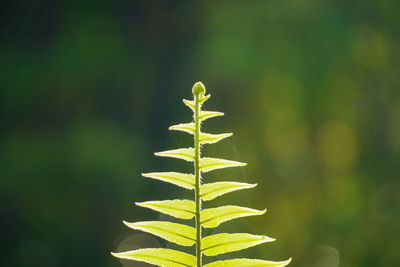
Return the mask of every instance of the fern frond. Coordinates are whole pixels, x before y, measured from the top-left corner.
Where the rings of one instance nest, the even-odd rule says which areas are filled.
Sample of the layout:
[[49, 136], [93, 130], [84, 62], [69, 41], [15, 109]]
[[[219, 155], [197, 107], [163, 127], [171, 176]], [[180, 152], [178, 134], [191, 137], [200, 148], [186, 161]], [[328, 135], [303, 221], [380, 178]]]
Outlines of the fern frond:
[[138, 202], [134, 203], [138, 206], [144, 207], [172, 216], [176, 218], [187, 219], [192, 219], [195, 214], [195, 202], [188, 200], [165, 200], [163, 201], [156, 201]]
[[189, 107], [192, 111], [195, 111], [195, 101], [194, 101], [183, 99], [184, 104]]
[[155, 172], [151, 173], [148, 173], [142, 174], [142, 176], [158, 180], [177, 185], [178, 186], [191, 190], [194, 188], [195, 184], [195, 178], [193, 174], [188, 174], [176, 172]]
[[212, 171], [218, 169], [228, 168], [231, 167], [237, 167], [246, 166], [247, 164], [241, 162], [223, 159], [215, 158], [205, 157], [200, 159], [200, 168], [202, 172], [207, 172]]
[[147, 263], [152, 264], [163, 267], [195, 267], [196, 263], [196, 258], [192, 255], [174, 250], [161, 248], [151, 248], [149, 249], [141, 249], [124, 252], [116, 253], [111, 253], [113, 256], [124, 259], [146, 262]]
[[193, 135], [195, 130], [195, 126], [194, 123], [185, 123], [181, 124], [175, 125], [169, 127], [169, 130], [173, 130], [186, 132]]
[[153, 153], [157, 156], [168, 157], [186, 160], [187, 161], [193, 161], [194, 159], [194, 148], [190, 148], [192, 147], [188, 148], [182, 148], [170, 150], [159, 152]]
[[260, 215], [264, 214], [267, 210], [257, 210], [249, 208], [230, 205], [226, 205], [228, 206], [223, 206], [215, 208], [204, 209], [201, 214], [201, 222], [203, 227], [208, 228], [214, 228], [218, 226], [222, 223], [238, 218], [250, 216]]
[[204, 184], [201, 186], [200, 191], [200, 195], [203, 200], [206, 201], [212, 200], [216, 198], [225, 194], [239, 190], [254, 188], [258, 184], [251, 184], [236, 182], [213, 182], [215, 183]]
[[[189, 100], [183, 99], [184, 104], [188, 106], [188, 107], [192, 109], [192, 111], [195, 111], [196, 101], [197, 100]], [[211, 97], [210, 93], [209, 95], [201, 95], [198, 100], [198, 103], [201, 104], [202, 104]]]
[[204, 267], [233, 267], [231, 266], [238, 267], [283, 267], [287, 265], [291, 262], [291, 258], [285, 261], [269, 261], [254, 259], [237, 259], [218, 261], [210, 263], [211, 264], [204, 265]]
[[[226, 181], [202, 184], [202, 173], [224, 168], [245, 166], [246, 163], [225, 159], [206, 157], [201, 157], [201, 144], [212, 144], [231, 136], [233, 133], [211, 134], [201, 132], [200, 126], [202, 122], [210, 118], [225, 115], [221, 112], [201, 110], [202, 105], [211, 95], [205, 95], [205, 86], [199, 82], [192, 87], [193, 100], [182, 100], [193, 112], [193, 121], [189, 123], [182, 123], [171, 126], [168, 130], [182, 131], [193, 135], [194, 147], [174, 149], [155, 153], [156, 156], [175, 158], [193, 162], [194, 174], [174, 172], [154, 172], [141, 174], [145, 177], [162, 181], [190, 190], [194, 190], [194, 201], [177, 199], [156, 201], [136, 202], [137, 206], [146, 208], [180, 219], [190, 220], [194, 218], [194, 227], [166, 221], [124, 222], [130, 228], [152, 234], [173, 243], [184, 246], [195, 246], [196, 254], [195, 256], [175, 250], [160, 248], [139, 249], [125, 252], [112, 253], [112, 255], [119, 258], [144, 262], [163, 267], [202, 267], [202, 255], [213, 256], [240, 250], [276, 240], [267, 236], [244, 233], [221, 233], [203, 237], [202, 228], [214, 228], [225, 222], [238, 218], [265, 214], [266, 210], [259, 210], [233, 205], [229, 205], [206, 209], [202, 209], [202, 201], [210, 201], [220, 196], [239, 190], [254, 188], [258, 184], [252, 184]], [[282, 261], [268, 261], [256, 259], [244, 259], [218, 260], [203, 266], [206, 267], [284, 267], [292, 260]]]
[[210, 94], [206, 95], [202, 94], [200, 94], [199, 99], [199, 103], [202, 104], [210, 98], [211, 96]]
[[130, 223], [124, 221], [124, 224], [133, 229], [153, 234], [166, 240], [183, 246], [191, 246], [195, 243], [196, 231], [193, 227], [188, 226], [176, 223], [161, 221], [151, 221]]
[[201, 121], [205, 121], [206, 119], [224, 115], [224, 113], [215, 111], [200, 111], [200, 115], [199, 118]]
[[228, 137], [232, 136], [232, 133], [215, 134], [201, 133], [199, 139], [201, 140], [199, 140], [201, 144], [212, 144], [218, 142], [223, 139]]
[[224, 233], [208, 236], [202, 239], [202, 250], [205, 255], [210, 256], [214, 256], [225, 253], [241, 250], [267, 242], [275, 241], [275, 239], [266, 236], [258, 235], [253, 235], [245, 233], [236, 233], [232, 234]]

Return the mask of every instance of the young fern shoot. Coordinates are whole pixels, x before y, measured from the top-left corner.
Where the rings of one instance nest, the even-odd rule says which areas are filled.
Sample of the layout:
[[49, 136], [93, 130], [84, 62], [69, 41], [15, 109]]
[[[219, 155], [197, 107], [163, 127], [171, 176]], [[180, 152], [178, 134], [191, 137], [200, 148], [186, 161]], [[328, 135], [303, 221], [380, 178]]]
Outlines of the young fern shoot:
[[228, 193], [239, 190], [253, 188], [257, 184], [251, 184], [227, 181], [201, 184], [201, 174], [223, 168], [245, 166], [245, 163], [224, 159], [205, 157], [201, 157], [201, 145], [215, 143], [232, 135], [231, 133], [211, 134], [201, 132], [201, 123], [210, 118], [224, 115], [223, 113], [214, 111], [201, 111], [202, 104], [211, 96], [205, 94], [205, 86], [200, 82], [196, 82], [192, 89], [194, 100], [182, 100], [193, 112], [193, 121], [172, 126], [168, 129], [186, 132], [194, 136], [194, 147], [176, 149], [155, 153], [158, 156], [175, 158], [193, 162], [194, 174], [188, 174], [176, 172], [155, 172], [143, 174], [143, 176], [176, 185], [189, 190], [194, 190], [194, 200], [169, 200], [140, 202], [135, 205], [147, 208], [181, 219], [195, 219], [194, 227], [165, 221], [151, 221], [130, 223], [123, 221], [127, 226], [133, 229], [149, 233], [182, 246], [196, 246], [196, 256], [175, 250], [162, 248], [148, 248], [116, 253], [112, 253], [114, 257], [144, 262], [163, 267], [225, 267], [229, 266], [254, 267], [280, 267], [288, 265], [292, 259], [284, 261], [269, 261], [257, 259], [246, 259], [246, 258], [215, 261], [202, 266], [202, 256], [212, 256], [240, 250], [276, 240], [266, 236], [243, 233], [222, 233], [202, 237], [202, 228], [217, 228], [221, 223], [242, 217], [264, 214], [266, 210], [257, 210], [245, 207], [230, 205], [222, 206], [214, 208], [202, 209], [202, 201], [209, 201]]

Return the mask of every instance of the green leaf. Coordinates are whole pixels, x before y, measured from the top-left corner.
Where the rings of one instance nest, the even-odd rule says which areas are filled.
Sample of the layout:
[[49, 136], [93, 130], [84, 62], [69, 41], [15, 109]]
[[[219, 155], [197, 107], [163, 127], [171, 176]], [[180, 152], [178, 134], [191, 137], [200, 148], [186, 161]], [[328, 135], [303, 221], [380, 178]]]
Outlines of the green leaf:
[[201, 222], [204, 228], [213, 228], [218, 226], [222, 223], [231, 220], [242, 217], [258, 215], [264, 214], [267, 210], [262, 210], [262, 211], [244, 207], [230, 205], [226, 206], [223, 206], [215, 208], [204, 209], [201, 213]]
[[200, 111], [199, 119], [202, 121], [206, 120], [206, 119], [219, 116], [223, 116], [224, 114], [225, 113], [214, 111]]
[[248, 259], [242, 258], [244, 259], [237, 259], [218, 261], [213, 262], [209, 264], [204, 265], [203, 267], [233, 267], [231, 266], [238, 267], [282, 267], [287, 265], [291, 262], [291, 258], [286, 261], [282, 261], [278, 262], [274, 261], [269, 261], [254, 259]]
[[147, 249], [141, 249], [123, 252], [117, 253], [110, 253], [114, 256], [119, 258], [138, 261], [156, 265], [162, 267], [195, 267], [196, 263], [196, 258], [189, 254], [169, 249], [159, 248], [151, 248]]
[[202, 111], [202, 104], [210, 98], [209, 94], [205, 95], [206, 90], [202, 82], [196, 82], [192, 88], [193, 100], [182, 100], [193, 112], [193, 121], [188, 123], [182, 123], [171, 126], [170, 130], [182, 131], [193, 135], [193, 147], [175, 149], [154, 153], [158, 156], [176, 158], [193, 162], [193, 174], [173, 172], [156, 172], [142, 174], [143, 176], [166, 182], [195, 191], [194, 201], [190, 200], [168, 200], [137, 202], [137, 205], [181, 219], [195, 219], [195, 227], [166, 221], [151, 221], [130, 223], [123, 221], [128, 227], [148, 233], [179, 245], [188, 246], [195, 244], [196, 257], [192, 255], [169, 249], [158, 248], [140, 249], [118, 253], [111, 253], [116, 257], [144, 262], [163, 267], [211, 267], [258, 267], [276, 267], [288, 265], [291, 260], [277, 262], [254, 259], [236, 259], [216, 261], [202, 266], [202, 255], [213, 256], [245, 249], [256, 245], [275, 240], [266, 236], [243, 233], [223, 233], [202, 237], [201, 228], [214, 228], [223, 223], [237, 218], [264, 214], [266, 210], [257, 210], [245, 207], [231, 205], [214, 208], [202, 209], [201, 200], [208, 201], [228, 193], [243, 189], [254, 188], [256, 184], [222, 181], [202, 185], [201, 178], [201, 173], [231, 167], [245, 166], [246, 163], [225, 159], [205, 157], [201, 159], [202, 145], [215, 143], [232, 135], [232, 133], [212, 134], [201, 132], [202, 122], [210, 118], [224, 115], [224, 113], [215, 111]]
[[155, 172], [151, 173], [146, 173], [142, 174], [142, 176], [162, 181], [174, 184], [181, 187], [191, 190], [194, 188], [195, 184], [195, 178], [193, 174], [189, 174], [174, 172]]
[[185, 123], [171, 126], [170, 128], [169, 126], [169, 130], [174, 130], [186, 132], [190, 134], [194, 134], [195, 126], [196, 125], [192, 122], [193, 123]]
[[195, 102], [190, 100], [183, 99], [184, 104], [194, 111], [195, 109]]
[[214, 182], [216, 183], [203, 184], [200, 189], [200, 193], [201, 197], [204, 201], [208, 201], [213, 199], [219, 196], [235, 191], [239, 190], [252, 188], [258, 185], [256, 184], [251, 184], [236, 182]]
[[232, 136], [232, 133], [215, 134], [201, 133], [200, 134], [199, 139], [200, 143], [205, 144], [210, 144], [215, 143], [225, 138]]
[[168, 157], [186, 160], [187, 161], [193, 161], [194, 159], [194, 148], [190, 148], [184, 148], [169, 150], [155, 153], [156, 156]]
[[200, 105], [201, 104], [208, 100], [211, 96], [209, 93], [208, 95], [204, 95], [200, 96], [199, 103], [200, 101]]
[[[191, 100], [189, 100], [183, 99], [184, 104], [194, 111], [195, 109], [195, 102]], [[207, 95], [201, 96], [199, 100], [200, 105], [201, 104], [203, 103], [211, 97], [211, 95], [209, 94]]]
[[150, 221], [130, 223], [124, 221], [124, 224], [133, 229], [153, 234], [166, 240], [183, 246], [192, 246], [195, 242], [196, 234], [196, 230], [192, 227], [180, 224], [170, 222], [162, 221]]
[[248, 165], [245, 163], [234, 161], [224, 159], [214, 158], [205, 157], [200, 159], [200, 168], [202, 172], [208, 172], [213, 170], [231, 167], [238, 167]]
[[271, 242], [275, 240], [275, 239], [260, 235], [255, 235], [244, 233], [236, 233], [232, 234], [224, 233], [208, 236], [202, 239], [201, 243], [204, 254], [208, 256], [213, 256], [225, 253], [241, 250], [267, 242]]
[[193, 219], [195, 212], [195, 202], [188, 200], [166, 200], [162, 201], [156, 201], [138, 202], [134, 203], [139, 206], [144, 207], [178, 218], [185, 219]]

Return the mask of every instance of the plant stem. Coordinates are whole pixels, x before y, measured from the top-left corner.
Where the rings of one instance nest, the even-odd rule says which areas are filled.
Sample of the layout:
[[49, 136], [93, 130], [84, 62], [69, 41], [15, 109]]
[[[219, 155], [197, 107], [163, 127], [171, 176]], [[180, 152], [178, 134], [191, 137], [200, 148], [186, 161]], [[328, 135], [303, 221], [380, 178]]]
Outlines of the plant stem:
[[202, 265], [201, 237], [201, 220], [200, 222], [201, 207], [200, 188], [201, 184], [200, 159], [200, 155], [201, 151], [199, 138], [200, 132], [200, 118], [199, 120], [200, 112], [200, 99], [199, 101], [200, 94], [194, 94], [195, 108], [194, 116], [195, 126], [194, 140], [195, 154], [194, 164], [195, 178], [195, 194], [196, 214], [195, 218], [196, 222], [195, 221], [196, 227], [196, 249], [197, 267], [201, 267]]

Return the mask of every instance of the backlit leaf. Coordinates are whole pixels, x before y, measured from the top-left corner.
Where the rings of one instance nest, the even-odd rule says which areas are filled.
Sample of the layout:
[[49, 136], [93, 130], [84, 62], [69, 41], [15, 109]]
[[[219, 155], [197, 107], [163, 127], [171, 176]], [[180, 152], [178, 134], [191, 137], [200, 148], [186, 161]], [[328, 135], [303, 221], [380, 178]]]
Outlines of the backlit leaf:
[[195, 129], [195, 125], [192, 121], [192, 123], [185, 123], [171, 126], [170, 128], [169, 126], [169, 130], [174, 130], [186, 132], [190, 134], [194, 134]]
[[208, 201], [213, 199], [217, 197], [234, 191], [251, 188], [255, 187], [258, 184], [251, 184], [236, 182], [214, 182], [216, 183], [203, 184], [200, 189], [200, 193], [201, 197], [204, 201]]
[[195, 204], [193, 201], [187, 200], [165, 200], [163, 201], [154, 201], [140, 202], [136, 202], [136, 205], [143, 207], [149, 208], [156, 211], [172, 216], [177, 218], [186, 219], [191, 219], [194, 217], [195, 211]]
[[237, 167], [244, 166], [247, 164], [240, 162], [223, 159], [215, 158], [205, 157], [200, 159], [200, 168], [202, 172], [208, 172], [213, 170], [231, 167]]
[[156, 156], [168, 157], [186, 160], [187, 161], [193, 161], [194, 159], [194, 148], [178, 148], [180, 149], [176, 149], [159, 152], [155, 153]]
[[195, 102], [190, 100], [183, 99], [184, 104], [194, 111], [195, 109]]
[[[194, 111], [195, 109], [195, 102], [191, 100], [189, 100], [183, 99], [184, 104], [190, 108]], [[200, 97], [199, 102], [201, 104], [203, 103], [211, 97], [211, 96], [209, 93], [208, 95], [204, 95]]]
[[[196, 227], [165, 221], [153, 221], [129, 223], [123, 222], [130, 228], [152, 234], [156, 236], [179, 245], [190, 246], [196, 244], [195, 249], [197, 257], [170, 249], [157, 248], [141, 249], [111, 254], [116, 257], [143, 262], [163, 267], [195, 267], [202, 259], [202, 255], [213, 256], [240, 250], [275, 240], [266, 236], [243, 233], [221, 233], [208, 236], [202, 238], [201, 231], [202, 227], [207, 228], [214, 228], [223, 223], [237, 218], [264, 214], [266, 210], [257, 210], [245, 207], [230, 205], [213, 208], [203, 209], [200, 200], [209, 201], [228, 193], [243, 189], [254, 188], [256, 184], [225, 181], [206, 184], [202, 185], [201, 173], [231, 167], [245, 166], [247, 163], [224, 159], [207, 157], [199, 158], [202, 153], [202, 145], [215, 143], [232, 135], [232, 133], [212, 134], [200, 132], [202, 124], [206, 119], [224, 115], [224, 113], [215, 111], [201, 111], [202, 105], [211, 95], [205, 95], [206, 89], [200, 81], [193, 85], [192, 91], [193, 95], [193, 100], [182, 100], [193, 112], [193, 121], [188, 123], [182, 123], [171, 126], [169, 130], [181, 131], [193, 135], [193, 147], [169, 150], [155, 153], [156, 156], [176, 158], [193, 162], [193, 174], [173, 172], [155, 172], [142, 174], [143, 176], [173, 184], [188, 189], [195, 190], [194, 200], [166, 200], [139, 202], [135, 204], [176, 218], [189, 220], [195, 218], [190, 224]], [[279, 262], [243, 258], [239, 259], [221, 260], [197, 267], [279, 267], [286, 266], [291, 260]]]
[[262, 211], [244, 207], [230, 205], [226, 206], [223, 206], [215, 208], [204, 209], [201, 213], [201, 222], [204, 228], [213, 228], [218, 226], [222, 223], [231, 220], [242, 217], [258, 215], [264, 214], [267, 210], [262, 210]]
[[147, 173], [141, 174], [145, 177], [151, 178], [174, 184], [181, 187], [191, 190], [194, 188], [195, 184], [195, 178], [193, 174], [189, 174], [174, 172], [155, 172], [151, 173]]
[[244, 233], [236, 233], [232, 234], [224, 233], [220, 233], [222, 234], [217, 234], [205, 237], [201, 240], [202, 249], [205, 255], [209, 256], [213, 256], [229, 252], [236, 251], [244, 249], [264, 243], [274, 241], [275, 239], [260, 235], [255, 235]]
[[200, 143], [205, 144], [210, 144], [215, 143], [225, 138], [232, 136], [232, 133], [215, 134], [201, 133], [199, 139]]
[[195, 243], [196, 233], [195, 228], [175, 223], [163, 221], [150, 221], [130, 223], [124, 221], [124, 224], [133, 229], [153, 234], [166, 240], [183, 246], [191, 246]]
[[211, 96], [210, 94], [206, 95], [202, 95], [199, 100], [199, 101], [201, 104], [208, 100]]
[[141, 249], [123, 252], [117, 253], [110, 253], [114, 256], [119, 258], [133, 260], [147, 263], [152, 264], [163, 267], [195, 267], [196, 263], [196, 258], [189, 254], [169, 249], [159, 248], [149, 248], [147, 249]]
[[219, 116], [223, 116], [224, 114], [225, 113], [214, 111], [201, 111], [200, 114], [199, 119], [202, 121], [206, 120], [206, 119]]
[[269, 261], [254, 259], [248, 259], [242, 258], [244, 259], [237, 259], [218, 261], [213, 262], [209, 264], [204, 265], [204, 267], [282, 267], [287, 265], [291, 262], [291, 258], [289, 259], [290, 260], [277, 262], [278, 261]]

